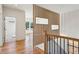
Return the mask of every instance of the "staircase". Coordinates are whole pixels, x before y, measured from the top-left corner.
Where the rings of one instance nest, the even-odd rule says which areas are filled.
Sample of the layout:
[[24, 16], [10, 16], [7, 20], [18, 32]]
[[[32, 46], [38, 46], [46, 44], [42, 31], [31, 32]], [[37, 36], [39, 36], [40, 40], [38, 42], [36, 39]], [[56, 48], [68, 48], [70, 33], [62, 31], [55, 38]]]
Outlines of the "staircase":
[[69, 37], [58, 35], [51, 34], [46, 32], [45, 35], [45, 39], [44, 46], [45, 54], [79, 54], [79, 39]]

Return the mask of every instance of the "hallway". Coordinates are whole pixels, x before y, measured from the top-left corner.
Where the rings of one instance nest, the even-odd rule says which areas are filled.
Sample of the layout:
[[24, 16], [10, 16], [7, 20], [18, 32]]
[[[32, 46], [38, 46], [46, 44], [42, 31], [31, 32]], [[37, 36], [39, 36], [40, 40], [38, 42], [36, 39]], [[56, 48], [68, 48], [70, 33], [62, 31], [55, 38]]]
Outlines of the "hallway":
[[[33, 46], [29, 47], [29, 43], [28, 45], [25, 40], [21, 40], [16, 42], [5, 43], [3, 47], [0, 48], [0, 54], [43, 54], [45, 52], [43, 51], [42, 50], [38, 48], [33, 48], [35, 49], [31, 48]], [[27, 46], [28, 46], [28, 47], [27, 48]]]
[[33, 38], [32, 34], [28, 34], [27, 36], [26, 34], [26, 39], [24, 40], [19, 40], [15, 42], [11, 42], [5, 43], [3, 47], [0, 47], [0, 54], [44, 54], [44, 51], [38, 48], [34, 48], [33, 50], [33, 40], [32, 42]]

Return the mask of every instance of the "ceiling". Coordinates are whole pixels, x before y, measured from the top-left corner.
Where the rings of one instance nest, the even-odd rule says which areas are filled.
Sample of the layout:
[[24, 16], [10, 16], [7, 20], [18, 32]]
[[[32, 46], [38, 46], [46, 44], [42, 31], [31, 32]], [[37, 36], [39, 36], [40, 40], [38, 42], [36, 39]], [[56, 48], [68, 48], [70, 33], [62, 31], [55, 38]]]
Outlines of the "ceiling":
[[39, 6], [47, 9], [58, 13], [64, 13], [74, 11], [79, 9], [79, 4], [36, 4]]
[[5, 4], [2, 6], [7, 7], [14, 8], [26, 11], [30, 11], [32, 8], [32, 4]]
[[[53, 11], [57, 13], [64, 13], [74, 11], [79, 9], [79, 4], [35, 4], [39, 6], [47, 9]], [[33, 9], [32, 8], [32, 4], [5, 4], [4, 6], [18, 9], [26, 11], [30, 13], [30, 11], [31, 13]]]
[[2, 6], [6, 7], [18, 9], [24, 11], [26, 12], [24, 13], [28, 16], [25, 16], [31, 18], [32, 16], [33, 10], [32, 12], [33, 9], [32, 4], [5, 4]]

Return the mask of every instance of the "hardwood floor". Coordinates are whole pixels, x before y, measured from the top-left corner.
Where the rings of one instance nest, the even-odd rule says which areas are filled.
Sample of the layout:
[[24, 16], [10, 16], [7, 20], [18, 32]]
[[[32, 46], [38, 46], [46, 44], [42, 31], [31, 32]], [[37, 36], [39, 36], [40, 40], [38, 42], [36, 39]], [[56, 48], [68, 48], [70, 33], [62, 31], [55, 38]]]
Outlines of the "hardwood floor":
[[[0, 47], [0, 54], [44, 54], [44, 51], [38, 48], [33, 48], [33, 32], [32, 32], [31, 33], [29, 32], [29, 33], [27, 33], [28, 31], [26, 31], [27, 34], [26, 34], [25, 40], [21, 39], [20, 40], [14, 41], [14, 39], [10, 39], [10, 41], [13, 40], [12, 42], [7, 42], [6, 40], [5, 42], [7, 42], [7, 43], [4, 43], [4, 46], [3, 47]], [[8, 40], [9, 41], [9, 40]]]
[[26, 43], [26, 40], [19, 40], [19, 41], [7, 43], [5, 43], [3, 47], [0, 47], [0, 54], [43, 54], [44, 52], [44, 51], [38, 48], [34, 48], [33, 50], [32, 46], [28, 46], [30, 45]]

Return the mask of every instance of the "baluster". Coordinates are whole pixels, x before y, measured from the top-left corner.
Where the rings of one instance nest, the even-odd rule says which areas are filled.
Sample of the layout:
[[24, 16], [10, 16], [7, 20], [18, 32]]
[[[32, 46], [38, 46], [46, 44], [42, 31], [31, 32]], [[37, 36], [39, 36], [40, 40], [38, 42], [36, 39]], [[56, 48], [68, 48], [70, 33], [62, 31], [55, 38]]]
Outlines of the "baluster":
[[58, 52], [58, 36], [57, 38], [57, 54]]
[[50, 53], [50, 35], [48, 40], [49, 44], [49, 55]]
[[45, 47], [45, 53], [48, 53], [48, 47], [49, 49], [48, 44], [48, 35], [46, 36]]
[[67, 45], [68, 55], [69, 53], [69, 39], [67, 39]]
[[53, 38], [55, 37], [52, 37], [52, 54], [54, 49], [53, 47], [55, 46], [53, 46], [54, 42]]
[[60, 38], [60, 55], [61, 53], [61, 36]]
[[64, 40], [63, 44], [64, 42], [64, 55], [65, 53], [65, 37]]
[[74, 39], [73, 41], [73, 55], [74, 53]]
[[78, 42], [78, 55], [79, 53], [79, 40]]
[[54, 55], [55, 53], [55, 35], [54, 37]]

